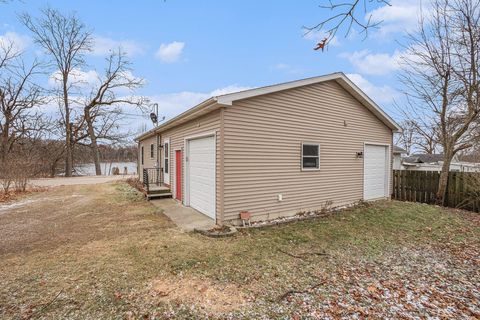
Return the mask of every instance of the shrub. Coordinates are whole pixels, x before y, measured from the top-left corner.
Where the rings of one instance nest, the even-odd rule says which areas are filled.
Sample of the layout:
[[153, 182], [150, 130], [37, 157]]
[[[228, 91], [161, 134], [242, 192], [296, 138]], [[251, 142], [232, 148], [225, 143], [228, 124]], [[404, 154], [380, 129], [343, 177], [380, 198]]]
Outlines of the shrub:
[[5, 194], [13, 187], [16, 192], [23, 192], [26, 190], [29, 180], [33, 177], [35, 170], [35, 165], [31, 159], [27, 157], [20, 157], [16, 158], [10, 157], [2, 161], [0, 172], [0, 183]]

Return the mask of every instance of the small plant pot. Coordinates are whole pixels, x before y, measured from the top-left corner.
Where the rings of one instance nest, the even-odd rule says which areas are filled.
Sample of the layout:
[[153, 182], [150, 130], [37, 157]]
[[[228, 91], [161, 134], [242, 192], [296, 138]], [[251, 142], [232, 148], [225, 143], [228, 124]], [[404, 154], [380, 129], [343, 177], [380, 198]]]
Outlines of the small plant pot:
[[241, 211], [240, 214], [240, 218], [243, 220], [249, 220], [251, 217], [251, 213], [247, 211]]

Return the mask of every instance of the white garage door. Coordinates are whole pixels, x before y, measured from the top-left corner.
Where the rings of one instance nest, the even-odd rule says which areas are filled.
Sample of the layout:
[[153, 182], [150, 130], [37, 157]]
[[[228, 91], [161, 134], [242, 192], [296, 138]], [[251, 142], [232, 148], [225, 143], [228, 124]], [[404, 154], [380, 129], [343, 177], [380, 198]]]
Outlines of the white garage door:
[[389, 169], [388, 162], [388, 147], [375, 145], [365, 145], [364, 156], [364, 199], [368, 200], [380, 198], [388, 196], [388, 175]]
[[214, 219], [215, 219], [215, 140], [213, 136], [209, 137], [188, 140], [188, 171], [189, 205], [199, 211]]

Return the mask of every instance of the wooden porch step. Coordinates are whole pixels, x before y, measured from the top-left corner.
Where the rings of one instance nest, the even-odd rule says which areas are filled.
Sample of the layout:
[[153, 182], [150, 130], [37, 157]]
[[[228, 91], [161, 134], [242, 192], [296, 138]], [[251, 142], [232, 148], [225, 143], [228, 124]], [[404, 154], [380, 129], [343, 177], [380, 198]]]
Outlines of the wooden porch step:
[[147, 193], [150, 194], [156, 194], [171, 193], [171, 190], [168, 188], [163, 188], [159, 189], [149, 189]]
[[146, 195], [147, 199], [156, 198], [168, 198], [172, 197], [172, 193], [170, 192], [163, 192], [161, 193], [147, 193]]

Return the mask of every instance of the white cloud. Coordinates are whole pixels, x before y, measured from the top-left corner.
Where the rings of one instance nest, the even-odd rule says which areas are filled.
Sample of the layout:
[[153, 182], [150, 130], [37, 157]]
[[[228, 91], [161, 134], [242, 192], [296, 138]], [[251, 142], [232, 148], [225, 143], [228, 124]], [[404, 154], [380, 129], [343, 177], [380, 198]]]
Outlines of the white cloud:
[[355, 74], [347, 74], [347, 77], [353, 82], [363, 91], [376, 102], [385, 104], [392, 103], [394, 99], [399, 96], [398, 92], [392, 88], [386, 85], [380, 86], [376, 86], [359, 74], [353, 73]]
[[[99, 84], [99, 75], [95, 70], [91, 70], [85, 71], [78, 69], [73, 69], [70, 75], [69, 83], [80, 87], [95, 86]], [[61, 75], [58, 70], [50, 75], [48, 81], [49, 85], [53, 87], [59, 85], [61, 82]]]
[[398, 70], [400, 67], [401, 58], [403, 53], [397, 50], [393, 54], [383, 53], [372, 53], [368, 50], [363, 50], [359, 51], [356, 51], [352, 53], [342, 53], [340, 56], [347, 59], [356, 69], [358, 71], [364, 74], [377, 75], [383, 75]]
[[367, 19], [371, 15], [373, 23], [380, 22], [379, 28], [374, 34], [384, 37], [393, 33], [411, 32], [415, 30], [418, 24], [419, 17], [422, 9], [424, 14], [428, 14], [429, 10], [429, 6], [428, 1], [414, 0], [391, 0], [389, 5], [384, 5], [368, 13], [367, 14]]
[[112, 51], [120, 49], [128, 55], [132, 56], [135, 55], [143, 54], [144, 50], [143, 46], [135, 41], [129, 40], [120, 40], [120, 41], [105, 37], [100, 36], [96, 35], [98, 36], [94, 36], [94, 42], [92, 54], [95, 55], [108, 55]]
[[4, 47], [7, 46], [13, 45], [14, 50], [18, 51], [22, 51], [26, 49], [31, 43], [32, 41], [30, 37], [28, 36], [9, 31], [2, 35], [0, 35], [0, 46]]
[[167, 119], [169, 119], [183, 112], [205, 100], [213, 96], [217, 96], [240, 91], [251, 89], [250, 87], [246, 87], [235, 85], [229, 85], [229, 86], [217, 89], [206, 93], [186, 91], [174, 93], [161, 94], [149, 97], [151, 101], [159, 104], [159, 113]]
[[[101, 77], [99, 73], [95, 70], [89, 70], [73, 69], [69, 77], [69, 84], [74, 85], [76, 89], [76, 93], [74, 95], [78, 100], [80, 96], [90, 94], [92, 90], [97, 90], [101, 84], [102, 79], [104, 76]], [[58, 87], [61, 83], [61, 75], [58, 70], [49, 76], [48, 83], [50, 87]], [[135, 91], [125, 87], [118, 87], [113, 89], [114, 93], [120, 96], [125, 95], [131, 95]], [[141, 81], [145, 83], [145, 81], [143, 78], [137, 77], [130, 71], [123, 71], [122, 77], [137, 81]]]
[[161, 44], [155, 55], [155, 56], [163, 62], [168, 63], [172, 63], [178, 61], [182, 53], [185, 46], [185, 42], [180, 42], [174, 41], [174, 42], [166, 44]]
[[[225, 87], [216, 89], [210, 92], [197, 92], [187, 91], [172, 93], [168, 93], [150, 96], [148, 98], [153, 103], [158, 103], [159, 107], [159, 115], [161, 119], [164, 115], [166, 120], [170, 119], [191, 108], [205, 100], [213, 96], [217, 96], [230, 93], [251, 89], [251, 87], [247, 87], [235, 85], [230, 85]], [[132, 120], [129, 124], [130, 129], [135, 130], [145, 125], [149, 128], [151, 128], [152, 124], [147, 115], [140, 119], [137, 117], [128, 118]], [[130, 106], [125, 107], [130, 108], [126, 111], [131, 114], [136, 114], [141, 115], [141, 111]]]
[[217, 89], [209, 93], [209, 96], [218, 96], [236, 92], [238, 92], [248, 90], [253, 88], [251, 87], [247, 87], [235, 85], [229, 85], [229, 86]]

